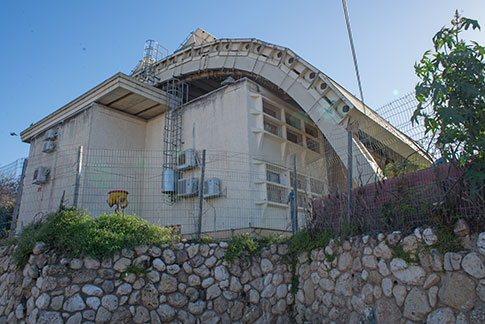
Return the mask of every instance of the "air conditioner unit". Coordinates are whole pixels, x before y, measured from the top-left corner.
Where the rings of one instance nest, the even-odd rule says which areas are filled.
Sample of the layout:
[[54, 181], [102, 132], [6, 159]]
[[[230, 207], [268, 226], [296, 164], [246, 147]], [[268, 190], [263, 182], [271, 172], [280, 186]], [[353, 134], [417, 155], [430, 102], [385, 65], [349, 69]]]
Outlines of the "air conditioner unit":
[[198, 166], [197, 160], [197, 151], [193, 149], [188, 149], [181, 152], [178, 157], [177, 169], [180, 170], [189, 170], [194, 168]]
[[203, 194], [203, 198], [208, 198], [217, 197], [221, 195], [221, 191], [220, 180], [219, 178], [212, 177], [204, 181]]
[[47, 183], [48, 179], [48, 176], [50, 172], [49, 168], [41, 166], [34, 170], [33, 180], [32, 183], [38, 185], [44, 184]]
[[43, 145], [43, 147], [42, 151], [46, 153], [50, 153], [55, 151], [56, 145], [54, 141], [48, 140], [50, 141], [46, 141]]
[[58, 135], [58, 131], [55, 129], [48, 129], [50, 130], [46, 131], [44, 139], [46, 141], [52, 140], [56, 140], [56, 139]]
[[180, 197], [185, 197], [196, 196], [198, 193], [198, 187], [199, 179], [197, 178], [192, 177], [188, 178], [185, 178], [178, 180], [178, 186], [177, 195]]

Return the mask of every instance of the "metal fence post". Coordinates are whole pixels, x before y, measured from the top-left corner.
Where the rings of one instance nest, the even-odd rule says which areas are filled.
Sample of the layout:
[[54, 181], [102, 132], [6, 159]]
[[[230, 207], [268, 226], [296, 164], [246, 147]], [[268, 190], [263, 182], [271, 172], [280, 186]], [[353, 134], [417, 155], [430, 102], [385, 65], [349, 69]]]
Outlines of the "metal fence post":
[[76, 174], [74, 192], [73, 203], [73, 207], [77, 207], [79, 194], [79, 190], [81, 174], [82, 170], [83, 150], [83, 146], [81, 145], [78, 150], [78, 158], [77, 163]]
[[9, 234], [9, 239], [12, 239], [15, 234], [16, 229], [17, 225], [17, 221], [19, 212], [20, 204], [22, 196], [24, 180], [25, 179], [25, 175], [28, 162], [28, 159], [25, 159], [23, 164], [22, 171], [19, 184], [17, 191], [16, 201], [12, 216], [11, 224]]
[[295, 152], [293, 159], [293, 167], [294, 181], [293, 185], [294, 189], [294, 215], [296, 231], [298, 231], [298, 184], [297, 175], [296, 158], [296, 154]]
[[350, 128], [348, 131], [348, 185], [348, 194], [347, 215], [347, 224], [350, 225], [352, 206], [352, 190], [353, 168], [352, 147], [352, 131]]
[[202, 152], [202, 156], [201, 175], [199, 185], [199, 203], [198, 224], [198, 237], [200, 240], [202, 229], [202, 220], [203, 202], [203, 198], [204, 182], [205, 166], [206, 152], [205, 148]]

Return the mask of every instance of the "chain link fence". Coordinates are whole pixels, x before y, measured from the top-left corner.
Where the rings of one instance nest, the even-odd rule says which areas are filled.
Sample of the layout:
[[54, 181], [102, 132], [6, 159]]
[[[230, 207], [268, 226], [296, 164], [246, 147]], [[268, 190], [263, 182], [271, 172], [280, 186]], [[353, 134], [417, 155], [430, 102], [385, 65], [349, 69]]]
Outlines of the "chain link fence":
[[[180, 226], [183, 234], [196, 234], [200, 222], [202, 233], [209, 233], [213, 236], [228, 236], [234, 233], [274, 231], [284, 233], [291, 232], [291, 212], [288, 197], [292, 189], [294, 166], [291, 162], [243, 153], [212, 150], [207, 150], [203, 167], [199, 151], [194, 167], [179, 171], [176, 196], [162, 192], [162, 165], [163, 151], [141, 151], [98, 149], [82, 149], [82, 155], [77, 146], [56, 151], [55, 163], [50, 155], [40, 154], [31, 156], [28, 162], [35, 166], [53, 164], [45, 185], [29, 185], [25, 186], [20, 213], [26, 224], [30, 220], [38, 220], [62, 206], [73, 206], [90, 211], [92, 215], [114, 212], [119, 204], [120, 211], [129, 214], [136, 214], [155, 224]], [[311, 220], [311, 202], [313, 198], [321, 197], [327, 185], [323, 180], [325, 169], [321, 158], [320, 164], [316, 162], [304, 168], [297, 166], [297, 173], [299, 196], [299, 214], [304, 222]], [[204, 170], [204, 184], [203, 195], [199, 198], [199, 191], [202, 166]], [[35, 168], [30, 168], [26, 175], [26, 181], [33, 180]], [[118, 204], [120, 196], [124, 196], [122, 203]]]
[[[399, 230], [408, 232], [419, 226], [435, 225], [441, 222], [449, 222], [451, 218], [467, 218], [473, 230], [479, 230], [485, 226], [485, 206], [484, 191], [472, 194], [467, 183], [463, 181], [463, 169], [449, 163], [443, 164], [435, 139], [425, 132], [423, 125], [411, 123], [411, 118], [418, 104], [413, 92], [376, 110], [377, 114], [388, 122], [405, 138], [417, 144], [416, 150], [407, 155], [402, 154], [403, 150], [398, 151], [400, 143], [397, 136], [386, 138], [383, 134], [387, 131], [377, 125], [361, 123], [358, 130], [353, 133], [371, 153], [382, 171], [380, 175], [374, 175], [372, 181], [366, 183], [361, 181], [353, 184], [350, 213], [349, 206], [348, 190], [343, 190], [343, 180], [340, 186], [325, 196], [314, 200], [312, 208], [313, 217], [308, 226], [318, 230], [323, 228], [341, 231], [350, 226], [355, 230], [376, 233], [382, 231]], [[432, 111], [429, 104], [424, 110]], [[340, 161], [328, 160], [335, 165]], [[354, 161], [359, 161], [354, 155]], [[363, 173], [358, 173], [359, 179]], [[345, 171], [341, 178], [345, 178]]]
[[[350, 224], [364, 231], [406, 230], [432, 223], [446, 207], [456, 215], [469, 218], [474, 226], [482, 226], [484, 205], [483, 192], [473, 197], [461, 179], [462, 170], [450, 165], [436, 163], [440, 157], [432, 138], [426, 137], [422, 125], [413, 125], [410, 120], [417, 103], [412, 93], [380, 108], [375, 112], [366, 107], [351, 117], [346, 128], [352, 131], [353, 148], [352, 196], [350, 214], [348, 200], [347, 139], [334, 140], [343, 133], [321, 132], [311, 125], [307, 115], [303, 113], [290, 113], [279, 121], [263, 108], [264, 135], [279, 144], [266, 147], [264, 143], [258, 153], [207, 150], [204, 165], [201, 158], [201, 150], [193, 151], [194, 156], [184, 156], [183, 165], [177, 171], [175, 194], [163, 192], [163, 151], [98, 149], [74, 147], [62, 147], [52, 154], [37, 153], [30, 156], [20, 213], [21, 227], [56, 210], [62, 205], [86, 209], [94, 215], [114, 212], [117, 208], [125, 213], [136, 214], [155, 224], [180, 226], [183, 234], [208, 233], [216, 237], [226, 237], [243, 232], [268, 232], [291, 233], [295, 217], [300, 226], [305, 225], [315, 229], [325, 228], [340, 231]], [[31, 185], [37, 166], [49, 166], [46, 184]], [[291, 206], [296, 192], [296, 208]], [[201, 180], [203, 168], [205, 181]], [[296, 165], [292, 160], [296, 153]]]
[[25, 160], [23, 157], [10, 163], [0, 167], [0, 238], [4, 238], [8, 235], [8, 231], [10, 228], [17, 198], [17, 192], [19, 188], [21, 174], [23, 165]]

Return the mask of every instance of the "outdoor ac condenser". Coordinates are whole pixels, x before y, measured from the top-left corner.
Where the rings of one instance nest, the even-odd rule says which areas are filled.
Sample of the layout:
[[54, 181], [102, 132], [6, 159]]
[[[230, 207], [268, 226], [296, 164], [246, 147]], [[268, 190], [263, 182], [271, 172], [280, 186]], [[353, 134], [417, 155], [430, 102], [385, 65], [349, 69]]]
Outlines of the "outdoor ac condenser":
[[189, 170], [194, 168], [198, 166], [197, 163], [197, 151], [193, 149], [188, 149], [181, 152], [180, 153], [178, 157], [177, 169], [180, 170]]
[[50, 170], [46, 167], [41, 166], [34, 170], [33, 180], [32, 183], [38, 185], [44, 184], [47, 183], [48, 179], [48, 176], [50, 172]]
[[44, 142], [42, 151], [46, 153], [50, 153], [55, 151], [56, 145], [54, 141], [49, 140], [49, 141]]
[[208, 198], [217, 197], [221, 195], [221, 191], [220, 180], [221, 179], [213, 177], [205, 180], [204, 183], [203, 192], [203, 196], [204, 198]]
[[58, 131], [55, 129], [50, 129], [46, 131], [44, 139], [46, 141], [51, 141], [56, 139], [58, 135]]
[[178, 186], [177, 195], [180, 197], [185, 197], [196, 196], [198, 193], [198, 187], [199, 179], [197, 178], [192, 177], [188, 178], [185, 178], [178, 180]]

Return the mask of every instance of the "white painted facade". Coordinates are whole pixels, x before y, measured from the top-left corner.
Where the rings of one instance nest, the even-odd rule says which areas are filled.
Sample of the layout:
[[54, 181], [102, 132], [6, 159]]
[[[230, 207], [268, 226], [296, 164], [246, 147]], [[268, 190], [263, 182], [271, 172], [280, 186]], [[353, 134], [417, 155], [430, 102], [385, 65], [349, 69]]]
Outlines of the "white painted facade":
[[[185, 105], [182, 120], [182, 149], [207, 150], [206, 178], [217, 177], [221, 182], [221, 196], [203, 200], [202, 232], [252, 228], [290, 230], [290, 210], [287, 204], [287, 197], [292, 185], [292, 156], [297, 155], [298, 196], [308, 199], [344, 188], [347, 174], [348, 129], [354, 129], [351, 144], [353, 155], [352, 178], [354, 185], [366, 184], [382, 177], [382, 168], [387, 163], [384, 155], [389, 153], [397, 160], [413, 155], [416, 163], [430, 163], [419, 146], [386, 122], [335, 82], [287, 48], [252, 39], [217, 39], [199, 29], [194, 33], [190, 44], [157, 62], [153, 67], [154, 75], [144, 80], [144, 70], [139, 70], [131, 77], [119, 73], [20, 133], [23, 141], [31, 144], [29, 159], [16, 231], [34, 219], [58, 209], [61, 202], [88, 210], [94, 215], [113, 211], [106, 202], [109, 190], [127, 190], [129, 204], [125, 211], [146, 218], [149, 222], [164, 225], [181, 225], [183, 234], [198, 231], [198, 197], [170, 200], [162, 192], [163, 142], [167, 94], [161, 89], [164, 82], [174, 77], [194, 86], [191, 101]], [[45, 133], [50, 130], [57, 130], [56, 149], [49, 153], [43, 152]], [[45, 184], [31, 184], [34, 173], [41, 166], [51, 171]], [[183, 172], [183, 177], [200, 177], [200, 167]], [[370, 138], [387, 152], [376, 150], [364, 141]], [[233, 75], [238, 81], [224, 85], [223, 79]], [[306, 207], [307, 200], [299, 198], [299, 206]], [[158, 84], [149, 83], [157, 77]]]
[[[83, 147], [79, 187], [78, 207], [89, 211], [94, 215], [104, 212], [113, 212], [105, 202], [109, 190], [119, 189], [128, 191], [130, 203], [125, 212], [138, 214], [153, 223], [165, 225], [182, 224], [183, 233], [190, 233], [196, 230], [194, 221], [182, 218], [192, 217], [180, 205], [187, 206], [189, 202], [199, 202], [197, 197], [187, 198], [168, 207], [162, 198], [161, 185], [164, 114], [146, 121], [94, 102], [82, 112], [54, 128], [58, 130], [55, 152], [49, 153], [42, 152], [44, 133], [31, 141], [31, 150], [20, 211], [19, 224], [28, 224], [39, 211], [44, 215], [57, 209], [63, 193], [66, 201], [72, 203], [74, 199], [79, 146]], [[248, 210], [248, 216], [243, 219], [218, 215], [216, 222], [211, 216], [204, 219], [203, 231], [215, 231], [223, 229], [257, 227], [287, 230], [289, 225], [289, 208], [284, 200], [290, 188], [290, 175], [281, 164], [290, 165], [292, 154], [297, 153], [299, 169], [311, 170], [307, 162], [320, 166], [324, 163], [322, 135], [319, 131], [316, 138], [287, 124], [285, 119], [292, 114], [303, 124], [312, 122], [297, 107], [293, 107], [279, 99], [268, 90], [247, 79], [243, 79], [235, 83], [220, 88], [191, 102], [183, 109], [183, 149], [194, 147], [198, 150], [207, 149], [209, 162], [215, 155], [241, 153], [247, 163], [226, 164], [225, 166], [247, 176], [245, 181], [233, 181], [219, 177], [226, 196], [210, 199], [214, 209], [232, 211], [234, 207], [233, 195], [237, 195], [237, 208]], [[41, 165], [50, 169], [49, 181], [42, 185], [31, 184], [34, 170]], [[281, 171], [280, 183], [269, 183], [266, 179], [267, 161], [274, 171]], [[281, 190], [283, 197], [281, 201], [268, 201], [267, 186]], [[158, 177], [158, 181], [129, 181], [112, 175], [137, 175], [139, 179], [153, 179]], [[287, 131], [300, 135], [301, 144], [294, 144], [286, 139]], [[263, 111], [263, 102], [270, 104], [277, 114], [276, 118]], [[264, 129], [269, 122], [279, 128], [279, 137]], [[131, 161], [138, 156], [147, 159], [138, 170]], [[306, 141], [317, 143], [320, 154], [306, 148]], [[191, 176], [200, 177], [199, 168], [184, 173]], [[117, 156], [115, 162], [110, 152], [126, 152], [126, 157]], [[92, 171], [99, 168], [109, 170], [105, 174]], [[317, 176], [323, 181], [325, 174], [321, 168]], [[145, 168], [146, 165], [159, 167]], [[161, 214], [161, 210], [171, 212]]]

